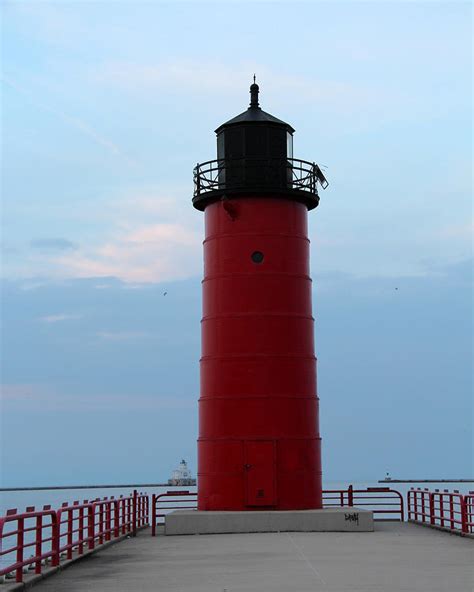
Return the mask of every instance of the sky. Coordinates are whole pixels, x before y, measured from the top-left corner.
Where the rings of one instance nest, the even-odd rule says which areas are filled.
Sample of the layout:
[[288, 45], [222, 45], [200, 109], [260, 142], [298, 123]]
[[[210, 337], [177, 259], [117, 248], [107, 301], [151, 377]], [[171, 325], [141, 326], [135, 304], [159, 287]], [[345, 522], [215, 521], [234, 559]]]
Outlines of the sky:
[[2, 3], [2, 151], [1, 168], [2, 216], [2, 453], [1, 476], [4, 486], [76, 483], [164, 481], [182, 456], [195, 472], [199, 375], [203, 216], [191, 206], [194, 164], [216, 158], [214, 128], [248, 107], [248, 87], [256, 73], [262, 108], [294, 126], [294, 156], [323, 164], [330, 184], [309, 216], [325, 480], [377, 479], [386, 475], [413, 478], [473, 477], [472, 318], [472, 59], [471, 55], [472, 9], [469, 2], [76, 2], [16, 2]]

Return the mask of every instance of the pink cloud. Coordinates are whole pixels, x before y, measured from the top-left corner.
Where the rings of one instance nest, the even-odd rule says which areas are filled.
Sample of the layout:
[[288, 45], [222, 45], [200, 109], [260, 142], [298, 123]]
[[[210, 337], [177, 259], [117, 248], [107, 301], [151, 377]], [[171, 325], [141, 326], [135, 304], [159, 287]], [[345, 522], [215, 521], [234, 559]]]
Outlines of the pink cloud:
[[55, 263], [70, 277], [108, 277], [113, 276], [127, 282], [155, 282], [186, 278], [198, 273], [201, 258], [200, 247], [202, 238], [197, 231], [176, 223], [142, 225], [122, 234], [118, 234], [112, 239], [94, 249], [90, 249], [86, 252], [76, 252], [64, 255], [55, 259]]

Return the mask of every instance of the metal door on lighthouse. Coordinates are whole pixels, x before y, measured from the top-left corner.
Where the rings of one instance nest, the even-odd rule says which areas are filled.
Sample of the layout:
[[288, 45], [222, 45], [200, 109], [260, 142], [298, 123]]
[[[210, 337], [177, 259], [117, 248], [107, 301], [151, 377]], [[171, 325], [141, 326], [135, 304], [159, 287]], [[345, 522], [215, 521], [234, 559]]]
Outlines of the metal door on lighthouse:
[[276, 504], [276, 476], [275, 463], [276, 459], [275, 448], [275, 442], [272, 440], [256, 440], [254, 441], [245, 441], [244, 445], [246, 501], [248, 506], [272, 506]]

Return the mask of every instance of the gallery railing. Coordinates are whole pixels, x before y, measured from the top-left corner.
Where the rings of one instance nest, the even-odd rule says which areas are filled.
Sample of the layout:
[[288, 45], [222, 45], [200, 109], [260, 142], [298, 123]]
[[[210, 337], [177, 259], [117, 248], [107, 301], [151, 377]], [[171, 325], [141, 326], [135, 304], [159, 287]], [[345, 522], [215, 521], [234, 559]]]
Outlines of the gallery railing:
[[324, 190], [329, 184], [317, 163], [291, 158], [233, 158], [231, 159], [219, 159], [205, 162], [197, 165], [194, 170], [194, 196], [195, 200], [204, 194], [213, 193], [230, 193], [247, 190], [258, 191], [266, 191], [303, 192], [317, 196], [317, 189], [318, 183]]

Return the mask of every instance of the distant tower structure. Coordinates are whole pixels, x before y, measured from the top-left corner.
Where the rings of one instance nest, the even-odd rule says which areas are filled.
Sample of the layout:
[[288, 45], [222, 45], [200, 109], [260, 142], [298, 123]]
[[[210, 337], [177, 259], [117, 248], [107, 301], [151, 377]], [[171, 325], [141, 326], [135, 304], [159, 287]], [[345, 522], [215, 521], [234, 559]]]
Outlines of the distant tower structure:
[[319, 201], [317, 186], [327, 187], [327, 182], [318, 165], [293, 158], [293, 127], [264, 111], [259, 107], [259, 87], [255, 82], [250, 87], [250, 105], [247, 110], [217, 128], [217, 159], [195, 166], [193, 205], [205, 215], [201, 380], [198, 451], [198, 510], [306, 509], [322, 507], [321, 460], [312, 307], [307, 212], [317, 207]]
[[186, 461], [182, 459], [178, 467], [173, 471], [172, 476], [168, 481], [168, 485], [175, 486], [196, 485], [196, 480], [192, 476], [191, 472], [188, 467]]

